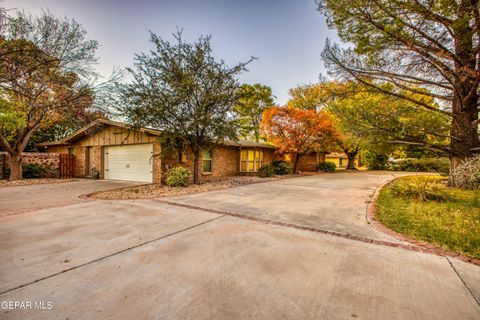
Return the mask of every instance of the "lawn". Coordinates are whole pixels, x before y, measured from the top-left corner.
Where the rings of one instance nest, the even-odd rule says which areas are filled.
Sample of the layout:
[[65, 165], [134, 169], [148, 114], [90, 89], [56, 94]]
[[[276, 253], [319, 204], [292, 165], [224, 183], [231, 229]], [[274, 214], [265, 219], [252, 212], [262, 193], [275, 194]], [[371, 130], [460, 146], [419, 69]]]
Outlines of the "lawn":
[[431, 243], [476, 258], [480, 258], [480, 191], [471, 191], [449, 188], [445, 184], [441, 177], [423, 176], [419, 177], [402, 177], [382, 190], [377, 201], [376, 218], [386, 226], [395, 231], [415, 239]]

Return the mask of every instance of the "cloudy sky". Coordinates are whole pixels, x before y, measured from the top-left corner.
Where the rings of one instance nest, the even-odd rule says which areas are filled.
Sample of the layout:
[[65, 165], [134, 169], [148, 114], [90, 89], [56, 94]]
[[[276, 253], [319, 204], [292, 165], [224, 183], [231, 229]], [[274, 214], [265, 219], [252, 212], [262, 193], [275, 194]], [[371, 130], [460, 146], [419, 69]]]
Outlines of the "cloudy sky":
[[320, 73], [326, 73], [319, 57], [327, 37], [337, 40], [335, 31], [327, 29], [324, 17], [316, 10], [314, 0], [156, 0], [95, 0], [4, 0], [3, 5], [8, 9], [18, 8], [34, 14], [47, 10], [56, 15], [73, 18], [82, 24], [91, 38], [99, 41], [101, 47], [98, 52], [100, 60], [98, 70], [105, 75], [109, 75], [114, 66], [124, 67], [132, 65], [134, 53], [149, 50], [148, 29], [170, 41], [177, 27], [183, 28], [185, 38], [191, 42], [201, 35], [212, 35], [212, 43], [215, 56], [224, 60], [231, 65], [248, 60], [251, 55], [259, 58], [248, 66], [249, 72], [241, 75], [240, 82], [259, 83], [272, 87], [277, 103], [284, 104], [288, 97], [288, 89], [299, 84], [317, 82]]

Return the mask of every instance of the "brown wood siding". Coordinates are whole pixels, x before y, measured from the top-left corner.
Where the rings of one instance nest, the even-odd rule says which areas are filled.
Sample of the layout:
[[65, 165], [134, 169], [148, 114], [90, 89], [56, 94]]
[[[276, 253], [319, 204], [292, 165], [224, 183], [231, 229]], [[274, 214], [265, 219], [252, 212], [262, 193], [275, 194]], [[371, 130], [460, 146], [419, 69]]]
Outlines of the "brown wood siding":
[[91, 132], [91, 135], [87, 136], [76, 143], [76, 145], [81, 146], [95, 146], [118, 145], [132, 144], [147, 143], [151, 143], [156, 141], [157, 137], [142, 132], [138, 132], [119, 127], [105, 126], [102, 131], [96, 132]]
[[[99, 127], [93, 128], [85, 134], [88, 134], [69, 146], [49, 146], [47, 151], [51, 153], [68, 154], [68, 148], [73, 148], [73, 153], [75, 156], [75, 177], [84, 177], [91, 173], [86, 171], [87, 160], [86, 153], [86, 147], [93, 147], [92, 158], [92, 165], [100, 171], [100, 178], [103, 178], [104, 170], [104, 146], [124, 145], [133, 144], [154, 143], [154, 153], [160, 154], [160, 146], [158, 142], [158, 136], [149, 135], [143, 132], [138, 132], [119, 127], [105, 125]], [[161, 179], [161, 157], [155, 156], [153, 162], [153, 179], [154, 183], [160, 183]]]

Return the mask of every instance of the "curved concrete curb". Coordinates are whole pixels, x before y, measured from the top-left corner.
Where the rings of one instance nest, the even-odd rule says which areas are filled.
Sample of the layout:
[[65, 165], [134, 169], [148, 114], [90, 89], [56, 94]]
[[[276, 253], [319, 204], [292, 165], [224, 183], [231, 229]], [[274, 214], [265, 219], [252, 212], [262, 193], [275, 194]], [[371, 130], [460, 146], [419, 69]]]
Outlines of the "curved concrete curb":
[[[404, 235], [398, 233], [390, 229], [377, 220], [375, 216], [376, 208], [376, 202], [381, 190], [401, 177], [395, 176], [394, 178], [384, 182], [375, 191], [366, 209], [366, 218], [368, 223], [377, 230], [398, 240], [407, 242], [417, 247], [423, 252], [430, 254], [446, 257], [452, 257], [468, 263], [480, 266], [480, 259], [476, 259], [451, 250], [445, 249], [432, 244], [421, 241], [415, 240]], [[416, 251], [421, 251], [419, 250], [413, 250]]]

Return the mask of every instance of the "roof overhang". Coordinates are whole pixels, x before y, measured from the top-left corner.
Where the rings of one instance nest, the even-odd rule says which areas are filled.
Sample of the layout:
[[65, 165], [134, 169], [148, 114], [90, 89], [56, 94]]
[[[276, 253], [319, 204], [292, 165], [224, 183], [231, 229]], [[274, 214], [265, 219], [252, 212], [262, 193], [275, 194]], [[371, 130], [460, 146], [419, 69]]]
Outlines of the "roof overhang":
[[[138, 131], [150, 135], [155, 136], [159, 136], [163, 133], [159, 130], [152, 129], [143, 127], [137, 128], [133, 126], [126, 123], [115, 121], [103, 119], [98, 119], [93, 122], [76, 131], [69, 136], [65, 139], [61, 141], [48, 142], [35, 144], [38, 146], [68, 146], [73, 145], [75, 141], [91, 134], [91, 129], [102, 125], [119, 127], [125, 129]], [[256, 148], [277, 149], [275, 146], [267, 144], [254, 142], [250, 141], [242, 140], [240, 141], [225, 141], [218, 144], [222, 145], [243, 148]]]
[[39, 143], [35, 144], [35, 146], [43, 147], [54, 146], [67, 146], [71, 145], [70, 143], [63, 141], [55, 141], [51, 142]]
[[150, 135], [157, 136], [161, 135], [161, 131], [153, 129], [141, 127], [137, 128], [133, 126], [126, 123], [115, 121], [103, 119], [98, 119], [93, 122], [76, 131], [69, 136], [65, 139], [61, 141], [48, 142], [35, 144], [38, 146], [65, 146], [72, 145], [74, 141], [89, 135], [89, 130], [102, 125], [119, 127], [124, 128], [130, 130], [134, 130], [145, 133]]
[[268, 144], [253, 142], [251, 141], [241, 140], [239, 141], [226, 141], [220, 144], [222, 144], [228, 146], [233, 146], [242, 148], [258, 148], [277, 149], [276, 147]]

